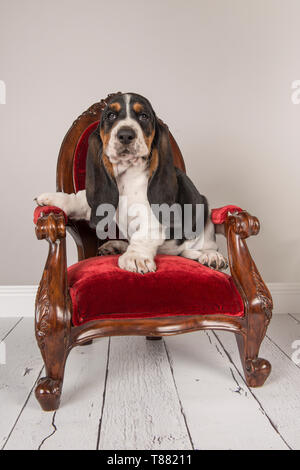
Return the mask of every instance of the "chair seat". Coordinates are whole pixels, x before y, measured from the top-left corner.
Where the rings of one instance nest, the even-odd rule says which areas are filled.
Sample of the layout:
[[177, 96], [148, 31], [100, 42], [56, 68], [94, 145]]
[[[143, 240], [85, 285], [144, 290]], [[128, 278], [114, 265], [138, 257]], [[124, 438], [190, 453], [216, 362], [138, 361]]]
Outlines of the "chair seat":
[[79, 325], [92, 320], [103, 319], [125, 319], [159, 317], [179, 315], [195, 315], [220, 314], [232, 316], [244, 316], [244, 304], [231, 276], [211, 269], [191, 260], [176, 256], [160, 255], [156, 256], [157, 271], [153, 273], [141, 274], [128, 272], [119, 268], [117, 263], [118, 257], [114, 255], [90, 258], [72, 265], [68, 270], [68, 278], [73, 308], [73, 325]]

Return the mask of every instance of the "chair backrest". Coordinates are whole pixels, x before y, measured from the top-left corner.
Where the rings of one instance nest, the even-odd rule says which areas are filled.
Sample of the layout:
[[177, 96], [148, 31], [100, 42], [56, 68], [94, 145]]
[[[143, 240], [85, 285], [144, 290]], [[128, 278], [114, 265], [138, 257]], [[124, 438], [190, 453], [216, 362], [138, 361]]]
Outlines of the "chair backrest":
[[[67, 133], [62, 143], [59, 154], [57, 166], [57, 191], [62, 191], [68, 193], [78, 192], [80, 190], [85, 189], [85, 171], [89, 136], [96, 128], [101, 118], [102, 111], [106, 107], [107, 101], [113, 94], [107, 97], [106, 99], [94, 104], [79, 116], [74, 122]], [[174, 162], [175, 166], [185, 171], [184, 161], [180, 150], [172, 134], [170, 132], [170, 139], [173, 152]]]
[[[56, 181], [57, 191], [62, 191], [66, 193], [73, 193], [85, 189], [86, 157], [87, 157], [88, 141], [89, 136], [96, 128], [101, 118], [101, 114], [107, 104], [107, 100], [115, 94], [111, 94], [105, 99], [92, 105], [75, 120], [65, 136], [60, 149], [57, 165], [57, 174]], [[69, 221], [68, 226], [68, 230], [74, 239], [77, 246], [78, 254], [78, 259], [82, 260], [96, 255], [99, 242], [96, 236], [95, 230], [91, 229], [86, 221]], [[171, 133], [170, 138], [175, 166], [185, 171], [185, 167], [183, 158], [179, 148]]]

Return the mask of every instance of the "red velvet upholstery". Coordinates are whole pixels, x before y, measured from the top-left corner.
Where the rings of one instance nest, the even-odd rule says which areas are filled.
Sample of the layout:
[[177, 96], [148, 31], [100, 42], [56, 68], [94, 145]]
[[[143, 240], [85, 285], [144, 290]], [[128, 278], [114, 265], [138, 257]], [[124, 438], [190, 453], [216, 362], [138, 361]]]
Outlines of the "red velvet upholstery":
[[33, 221], [36, 225], [38, 218], [51, 213], [52, 212], [56, 214], [61, 213], [63, 214], [65, 218], [65, 222], [67, 223], [68, 219], [66, 214], [60, 208], [53, 206], [37, 206], [34, 211], [34, 216]]
[[194, 261], [175, 256], [160, 255], [156, 256], [157, 272], [143, 275], [126, 271], [119, 268], [117, 264], [118, 256], [107, 256], [90, 258], [75, 264], [68, 269], [68, 277], [73, 307], [73, 325], [79, 325], [88, 321], [99, 319], [136, 318], [171, 316], [175, 315], [214, 314], [223, 314], [233, 316], [243, 316], [244, 312], [243, 302], [231, 277], [226, 274], [208, 268]]
[[213, 223], [216, 224], [223, 224], [225, 221], [228, 214], [228, 212], [234, 213], [235, 212], [240, 212], [243, 210], [239, 207], [234, 205], [227, 205], [220, 208], [214, 209], [211, 210], [211, 218]]
[[76, 147], [74, 155], [73, 170], [73, 178], [74, 182], [75, 192], [85, 189], [86, 162], [88, 146], [88, 140], [91, 133], [98, 127], [99, 121], [96, 121], [89, 126], [85, 130], [79, 139]]

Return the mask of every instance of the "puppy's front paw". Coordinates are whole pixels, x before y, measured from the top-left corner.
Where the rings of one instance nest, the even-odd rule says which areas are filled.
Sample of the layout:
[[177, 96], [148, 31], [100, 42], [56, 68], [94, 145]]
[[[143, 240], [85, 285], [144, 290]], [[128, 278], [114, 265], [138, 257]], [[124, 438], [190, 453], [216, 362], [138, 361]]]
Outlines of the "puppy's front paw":
[[216, 250], [202, 250], [200, 255], [198, 259], [199, 262], [204, 265], [212, 268], [218, 270], [225, 270], [228, 266], [228, 262], [226, 258]]
[[42, 194], [35, 198], [35, 200], [39, 206], [58, 206], [59, 208], [59, 202], [61, 202], [61, 197], [58, 196], [61, 196], [57, 193], [42, 193]]
[[131, 251], [133, 252], [126, 252], [118, 258], [118, 264], [120, 268], [128, 271], [135, 272], [143, 274], [156, 271], [156, 266], [153, 258]]
[[35, 199], [38, 205], [41, 206], [54, 206], [59, 208], [63, 211], [64, 211], [67, 216], [71, 216], [72, 210], [72, 200], [74, 203], [74, 195], [72, 194], [68, 194], [60, 192], [56, 192], [58, 193], [44, 193], [39, 196]]
[[100, 256], [111, 255], [115, 255], [124, 253], [127, 249], [128, 245], [128, 242], [121, 240], [110, 240], [99, 247], [98, 251], [98, 255]]

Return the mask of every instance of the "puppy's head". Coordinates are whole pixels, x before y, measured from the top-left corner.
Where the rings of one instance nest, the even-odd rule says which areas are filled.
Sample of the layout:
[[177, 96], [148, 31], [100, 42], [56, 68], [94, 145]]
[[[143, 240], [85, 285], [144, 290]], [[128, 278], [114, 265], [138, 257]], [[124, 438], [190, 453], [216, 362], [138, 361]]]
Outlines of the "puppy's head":
[[102, 113], [99, 127], [90, 135], [86, 167], [86, 189], [87, 201], [91, 208], [91, 226], [95, 227], [99, 219], [97, 208], [102, 204], [110, 203], [117, 209], [119, 196], [114, 170], [114, 165], [124, 162], [125, 166], [136, 165], [143, 159], [147, 160], [148, 176], [148, 184], [147, 195], [150, 204], [174, 204], [178, 188], [168, 128], [156, 116], [151, 105], [147, 99], [137, 94], [129, 93], [123, 94], [119, 93], [111, 97]]
[[132, 161], [133, 164], [140, 158], [145, 158], [150, 155], [152, 143], [154, 138], [156, 125], [156, 117], [151, 105], [147, 99], [137, 94], [130, 93], [114, 95], [107, 105], [102, 114], [100, 125], [100, 135], [103, 146], [103, 152], [109, 159], [111, 163], [116, 164], [122, 161]]

